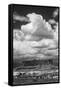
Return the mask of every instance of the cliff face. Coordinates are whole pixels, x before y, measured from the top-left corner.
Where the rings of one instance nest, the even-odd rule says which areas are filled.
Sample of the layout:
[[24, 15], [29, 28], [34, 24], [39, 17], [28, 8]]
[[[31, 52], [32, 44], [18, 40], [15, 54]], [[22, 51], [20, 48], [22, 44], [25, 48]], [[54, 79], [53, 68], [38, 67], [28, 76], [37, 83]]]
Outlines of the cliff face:
[[13, 66], [14, 68], [19, 67], [24, 67], [22, 68], [31, 67], [40, 67], [44, 65], [51, 65], [58, 66], [58, 62], [59, 62], [58, 58], [54, 59], [50, 59], [46, 60], [34, 60], [36, 59], [32, 60], [28, 60], [30, 61], [26, 60], [22, 61], [18, 60], [15, 60], [17, 61], [13, 63]]
[[52, 60], [51, 59], [47, 60], [43, 60], [39, 61], [41, 60], [36, 61], [38, 60], [28, 61], [24, 61], [15, 65], [15, 62], [14, 64], [14, 68], [13, 72], [14, 76], [13, 74], [14, 80], [13, 84], [15, 85], [16, 84], [29, 84], [33, 83], [31, 84], [42, 83], [48, 83], [46, 82], [50, 83], [57, 82], [59, 81], [59, 77], [58, 64], [58, 60], [54, 59], [56, 60]]

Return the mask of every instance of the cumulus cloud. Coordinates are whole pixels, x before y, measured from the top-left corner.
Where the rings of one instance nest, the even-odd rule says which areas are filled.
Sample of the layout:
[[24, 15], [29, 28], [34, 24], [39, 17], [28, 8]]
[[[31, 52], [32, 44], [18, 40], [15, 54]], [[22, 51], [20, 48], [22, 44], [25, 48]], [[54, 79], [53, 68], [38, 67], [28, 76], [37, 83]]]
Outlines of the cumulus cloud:
[[27, 58], [28, 56], [28, 60], [29, 58], [34, 59], [34, 58], [38, 60], [39, 59], [44, 59], [48, 58], [46, 59], [52, 58], [58, 55], [57, 51], [58, 53], [58, 24], [56, 24], [55, 30], [52, 29], [51, 24], [48, 23], [50, 22], [46, 22], [41, 15], [34, 13], [30, 13], [32, 14], [28, 14], [27, 17], [28, 17], [30, 22], [28, 24], [24, 25], [22, 25], [20, 30], [18, 30], [14, 29], [13, 32], [14, 39], [13, 40], [14, 55], [14, 59], [16, 56], [16, 58], [20, 57], [18, 58]]
[[[53, 38], [53, 32], [50, 24], [43, 19], [43, 17], [41, 15], [35, 14], [35, 13], [29, 14], [27, 16], [29, 18], [30, 21], [31, 22], [25, 25], [23, 25], [21, 26], [21, 29], [24, 33], [26, 33], [26, 34], [32, 34], [32, 37], [33, 37], [32, 39], [33, 41], [34, 37], [36, 37], [40, 39], [42, 36], [43, 38]], [[35, 36], [33, 37], [33, 36]]]
[[56, 17], [58, 14], [58, 9], [56, 9], [53, 13], [53, 17]]
[[58, 23], [56, 23], [54, 35], [54, 38], [58, 44]]
[[13, 32], [13, 39], [18, 41], [19, 39], [20, 41], [24, 40], [24, 33], [18, 29], [14, 29]]
[[49, 51], [49, 49], [44, 52], [45, 55], [53, 56], [56, 55], [54, 56], [58, 55], [58, 49], [50, 49]]
[[29, 22], [29, 19], [27, 17], [14, 14], [13, 15], [13, 20], [19, 21], [22, 22], [20, 21]]
[[53, 19], [49, 19], [48, 23], [49, 22], [51, 24], [56, 24], [56, 21]]

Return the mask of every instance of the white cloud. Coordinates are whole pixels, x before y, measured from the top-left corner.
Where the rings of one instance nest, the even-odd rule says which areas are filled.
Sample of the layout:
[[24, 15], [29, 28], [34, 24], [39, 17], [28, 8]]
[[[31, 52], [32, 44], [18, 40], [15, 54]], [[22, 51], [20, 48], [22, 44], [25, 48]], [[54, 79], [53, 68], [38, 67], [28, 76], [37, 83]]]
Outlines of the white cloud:
[[[28, 24], [24, 25], [21, 26], [21, 30], [14, 30], [14, 37], [15, 35], [17, 39], [14, 39], [13, 42], [13, 46], [15, 53], [16, 51], [19, 56], [18, 57], [19, 57], [23, 58], [22, 57], [34, 58], [39, 59], [37, 58], [42, 59], [48, 58], [49, 60], [49, 58], [53, 58], [53, 56], [57, 55], [58, 50], [57, 46], [58, 44], [57, 40], [58, 41], [57, 37], [58, 39], [58, 24], [56, 25], [55, 30], [56, 31], [54, 31], [49, 23], [44, 20], [42, 16], [34, 13], [30, 14], [28, 14], [27, 17], [28, 17], [30, 22]], [[17, 59], [17, 56], [18, 55], [13, 55], [16, 57]]]
[[53, 17], [56, 17], [58, 14], [58, 9], [56, 9], [53, 13]]
[[51, 24], [56, 24], [56, 21], [53, 19], [49, 19], [48, 23], [49, 22]]
[[20, 21], [21, 22], [22, 21], [29, 22], [29, 19], [26, 17], [14, 14], [13, 15], [13, 20]]
[[55, 39], [57, 43], [58, 41], [58, 23], [56, 23], [54, 35], [54, 39]]
[[[53, 32], [50, 24], [44, 20], [43, 21], [43, 17], [40, 15], [33, 13], [31, 14], [29, 14], [27, 15], [30, 21], [31, 22], [25, 25], [22, 25], [21, 28], [22, 31], [27, 34], [32, 34], [32, 36], [36, 36], [38, 39], [38, 37], [49, 38], [53, 38]], [[33, 38], [34, 40], [34, 37]]]
[[49, 51], [49, 49], [45, 51], [44, 54], [46, 55], [53, 56], [57, 56], [58, 54], [58, 49], [50, 49]]
[[13, 46], [18, 52], [19, 50], [20, 55], [21, 53], [24, 54], [29, 54], [27, 53], [32, 54], [33, 54], [37, 52], [38, 51], [32, 48], [33, 44], [33, 42], [25, 41], [19, 41], [15, 40], [13, 44]]

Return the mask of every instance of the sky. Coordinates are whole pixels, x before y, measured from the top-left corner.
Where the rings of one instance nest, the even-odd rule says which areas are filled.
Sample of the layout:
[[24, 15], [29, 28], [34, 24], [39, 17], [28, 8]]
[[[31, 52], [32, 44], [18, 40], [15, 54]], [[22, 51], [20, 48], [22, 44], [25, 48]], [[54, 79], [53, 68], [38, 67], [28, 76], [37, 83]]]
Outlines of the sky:
[[[19, 58], [21, 60], [23, 58], [25, 58], [29, 60], [35, 59], [37, 60], [41, 59], [39, 60], [52, 59], [58, 57], [58, 20], [56, 19], [58, 16], [58, 8], [52, 7], [38, 7], [28, 6], [30, 7], [26, 6], [28, 7], [22, 6], [15, 6], [14, 8], [13, 17], [14, 25], [15, 23], [13, 30], [13, 43], [14, 55], [14, 59]], [[53, 24], [53, 28], [52, 26]]]
[[[34, 12], [38, 14], [41, 14], [45, 20], [46, 18], [47, 22], [51, 17], [52, 19], [54, 15], [51, 13], [54, 12], [56, 10], [57, 10], [58, 7], [47, 7], [49, 6], [45, 7], [47, 6], [42, 7], [44, 6], [39, 7], [41, 6], [37, 6], [25, 5], [27, 6], [23, 5], [14, 5], [13, 14], [16, 15], [14, 14], [21, 16], [25, 16], [29, 13], [33, 13]], [[26, 22], [20, 22], [18, 19], [15, 24], [13, 22], [14, 26], [13, 24], [14, 28], [20, 28], [20, 25], [28, 23]], [[55, 17], [54, 17], [56, 21], [58, 20], [58, 16], [60, 16], [58, 15]]]

